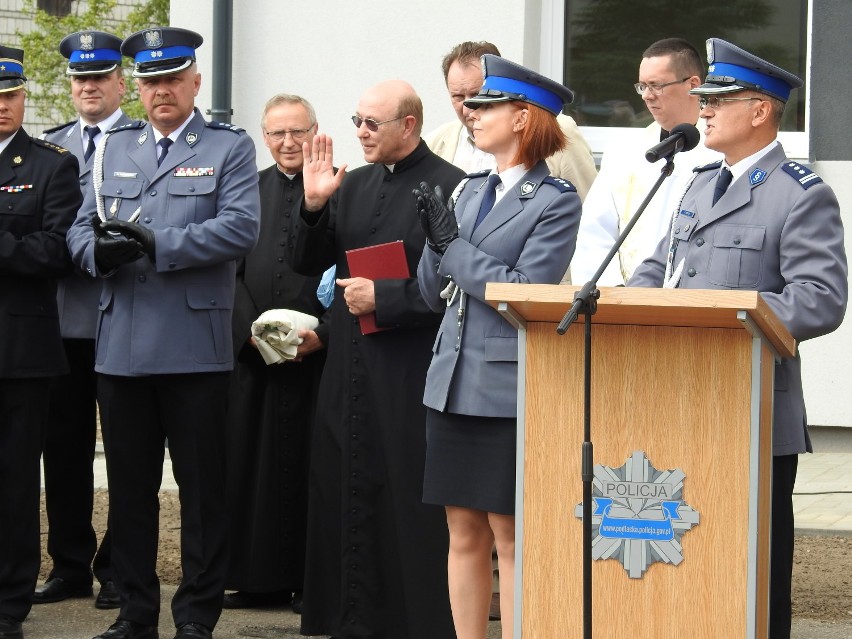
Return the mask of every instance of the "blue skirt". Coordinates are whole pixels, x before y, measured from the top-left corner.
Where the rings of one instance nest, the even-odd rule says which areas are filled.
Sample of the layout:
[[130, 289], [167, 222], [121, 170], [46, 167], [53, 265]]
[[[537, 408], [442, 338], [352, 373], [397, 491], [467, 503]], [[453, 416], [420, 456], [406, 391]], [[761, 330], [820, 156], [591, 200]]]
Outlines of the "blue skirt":
[[423, 501], [429, 504], [464, 507], [505, 515], [515, 515], [515, 478], [517, 421], [513, 418], [499, 418], [463, 415], [440, 412], [427, 408], [427, 445], [424, 480]]

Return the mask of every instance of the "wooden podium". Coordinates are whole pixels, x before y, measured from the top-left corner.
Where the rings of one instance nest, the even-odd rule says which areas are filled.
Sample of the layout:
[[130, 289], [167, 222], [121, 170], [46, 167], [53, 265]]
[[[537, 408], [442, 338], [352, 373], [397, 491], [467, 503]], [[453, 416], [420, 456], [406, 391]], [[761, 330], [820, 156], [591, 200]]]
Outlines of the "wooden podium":
[[[757, 292], [662, 289], [602, 288], [592, 332], [591, 426], [597, 487], [597, 467], [622, 468], [637, 450], [656, 471], [682, 470], [682, 503], [697, 512], [697, 521], [679, 539], [680, 558], [649, 563], [640, 577], [631, 577], [625, 565], [642, 565], [655, 542], [628, 540], [620, 546], [620, 559], [593, 560], [593, 628], [595, 637], [632, 637], [638, 639], [765, 639], [768, 631], [769, 533], [774, 360], [795, 354], [795, 342]], [[515, 639], [581, 638], [583, 634], [582, 567], [582, 521], [576, 510], [582, 501], [581, 452], [583, 437], [583, 316], [561, 337], [554, 329], [572, 303], [576, 286], [487, 284], [486, 299], [519, 329], [519, 409], [516, 522]], [[623, 543], [597, 536], [594, 543], [611, 546]]]

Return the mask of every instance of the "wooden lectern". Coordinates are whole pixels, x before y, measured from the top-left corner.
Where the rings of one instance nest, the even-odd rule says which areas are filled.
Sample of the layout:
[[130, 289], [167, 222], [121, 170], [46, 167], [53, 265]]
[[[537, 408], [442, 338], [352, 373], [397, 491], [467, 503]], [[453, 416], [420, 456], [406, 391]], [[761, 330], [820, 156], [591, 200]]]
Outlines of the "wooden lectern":
[[[756, 291], [602, 288], [592, 332], [592, 389], [591, 424], [595, 466], [622, 467], [635, 451], [642, 451], [656, 470], [683, 470], [683, 502], [697, 511], [700, 521], [680, 538], [683, 561], [650, 563], [640, 578], [631, 578], [621, 560], [609, 559], [593, 561], [593, 628], [595, 637], [720, 639], [765, 639], [768, 631], [769, 533], [774, 360], [794, 355], [796, 343]], [[561, 337], [554, 329], [572, 303], [576, 286], [487, 284], [486, 299], [519, 330], [519, 411], [516, 513], [515, 639], [582, 638], [582, 520], [574, 512], [582, 501], [581, 448], [583, 437], [583, 316]], [[630, 540], [623, 547], [627, 553], [645, 552]]]

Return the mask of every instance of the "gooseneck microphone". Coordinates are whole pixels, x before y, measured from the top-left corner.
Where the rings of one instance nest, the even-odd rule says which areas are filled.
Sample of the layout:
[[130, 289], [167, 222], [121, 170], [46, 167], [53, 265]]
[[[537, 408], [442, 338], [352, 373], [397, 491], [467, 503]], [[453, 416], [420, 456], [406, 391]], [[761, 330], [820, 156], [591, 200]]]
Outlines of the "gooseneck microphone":
[[690, 151], [696, 147], [700, 139], [700, 134], [696, 127], [690, 124], [683, 123], [676, 126], [672, 129], [669, 136], [648, 150], [645, 154], [646, 160], [653, 163], [662, 158], [670, 157], [676, 153], [683, 151]]

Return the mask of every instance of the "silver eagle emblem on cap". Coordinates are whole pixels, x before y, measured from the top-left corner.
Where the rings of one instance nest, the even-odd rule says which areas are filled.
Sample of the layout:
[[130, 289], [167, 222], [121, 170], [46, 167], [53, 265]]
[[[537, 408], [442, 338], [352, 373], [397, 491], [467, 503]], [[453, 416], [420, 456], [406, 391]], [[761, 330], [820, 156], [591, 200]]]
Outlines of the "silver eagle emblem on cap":
[[81, 50], [86, 51], [91, 51], [94, 47], [94, 36], [90, 33], [82, 33], [79, 37], [79, 45]]
[[708, 39], [706, 43], [707, 62], [711, 63], [715, 60], [714, 51], [714, 45], [712, 40]]
[[163, 42], [162, 35], [160, 30], [149, 30], [144, 33], [144, 40], [147, 47], [152, 49], [159, 48], [163, 46]]

